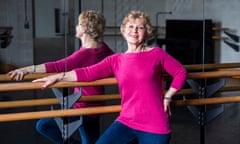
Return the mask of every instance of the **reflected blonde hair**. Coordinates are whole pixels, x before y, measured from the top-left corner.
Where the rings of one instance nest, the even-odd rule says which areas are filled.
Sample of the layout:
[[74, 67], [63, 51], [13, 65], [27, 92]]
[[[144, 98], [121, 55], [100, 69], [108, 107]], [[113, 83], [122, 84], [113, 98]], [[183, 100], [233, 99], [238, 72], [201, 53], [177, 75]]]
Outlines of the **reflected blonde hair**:
[[122, 34], [125, 28], [127, 23], [132, 20], [141, 19], [143, 20], [143, 24], [146, 29], [146, 39], [152, 36], [153, 34], [153, 28], [149, 18], [148, 15], [143, 12], [134, 10], [133, 10], [129, 12], [127, 16], [124, 17], [126, 18], [124, 18], [120, 27], [120, 30]]
[[103, 36], [103, 35], [105, 28], [105, 19], [102, 13], [97, 11], [91, 10], [86, 10], [88, 11], [83, 11], [79, 16], [79, 22], [81, 22], [81, 24], [87, 28], [86, 33], [87, 33], [92, 37], [95, 39], [97, 39]]

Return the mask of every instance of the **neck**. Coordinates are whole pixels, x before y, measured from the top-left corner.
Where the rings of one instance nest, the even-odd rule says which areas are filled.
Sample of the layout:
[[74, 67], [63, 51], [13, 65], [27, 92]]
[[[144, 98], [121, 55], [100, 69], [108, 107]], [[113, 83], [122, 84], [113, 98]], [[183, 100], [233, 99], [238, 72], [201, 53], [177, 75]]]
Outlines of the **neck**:
[[95, 39], [93, 39], [89, 37], [85, 37], [81, 39], [82, 45], [82, 47], [87, 48], [98, 48], [100, 44], [99, 41], [98, 41]]
[[127, 51], [125, 52], [142, 52], [146, 50], [146, 46], [143, 45], [145, 44], [141, 44], [141, 45], [134, 47], [135, 46], [131, 46], [133, 47], [129, 46]]

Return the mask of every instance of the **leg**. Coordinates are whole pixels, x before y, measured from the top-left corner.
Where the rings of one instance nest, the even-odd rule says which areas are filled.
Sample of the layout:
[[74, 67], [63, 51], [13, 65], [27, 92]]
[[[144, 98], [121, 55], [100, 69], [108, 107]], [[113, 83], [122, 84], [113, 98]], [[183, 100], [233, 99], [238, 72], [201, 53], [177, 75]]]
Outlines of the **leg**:
[[62, 135], [54, 119], [41, 119], [37, 121], [36, 126], [36, 130], [42, 135], [49, 139], [56, 144], [62, 144], [63, 142]]
[[133, 129], [130, 128], [124, 125], [119, 122], [117, 122], [115, 121], [103, 134], [96, 143], [97, 144], [126, 144], [130, 141], [134, 139], [135, 136], [133, 132]]
[[83, 124], [84, 125], [80, 126], [79, 130], [82, 142], [82, 144], [95, 144], [96, 140], [98, 139], [100, 134], [100, 130], [99, 117], [84, 116], [83, 119]]
[[169, 144], [170, 139], [171, 135], [172, 134], [157, 134], [144, 132], [140, 131], [136, 131], [137, 139], [138, 137], [139, 144], [147, 144], [145, 143], [150, 144]]
[[139, 144], [138, 141], [137, 137], [136, 139], [135, 137], [134, 139], [128, 142], [127, 144]]

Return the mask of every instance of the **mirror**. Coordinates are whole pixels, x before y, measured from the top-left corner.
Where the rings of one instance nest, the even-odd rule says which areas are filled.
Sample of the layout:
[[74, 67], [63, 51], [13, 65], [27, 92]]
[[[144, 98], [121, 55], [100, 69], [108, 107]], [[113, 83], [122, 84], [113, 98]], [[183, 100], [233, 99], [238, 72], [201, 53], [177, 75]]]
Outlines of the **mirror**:
[[[75, 27], [78, 22], [78, 16], [81, 11], [92, 9], [102, 12], [106, 19], [106, 28], [103, 39], [111, 48], [116, 53], [126, 51], [126, 44], [121, 35], [119, 29], [122, 19], [130, 10], [135, 9], [141, 10], [147, 12], [155, 29], [155, 37], [149, 40], [148, 44], [153, 46], [157, 45], [165, 50], [185, 65], [200, 64], [200, 72], [207, 71], [206, 64], [223, 63], [236, 63], [240, 61], [239, 53], [240, 37], [238, 16], [240, 11], [240, 1], [212, 0], [136, 0], [102, 0], [100, 1], [92, 0], [7, 0], [2, 0], [0, 3], [0, 63], [1, 73], [5, 73], [10, 70], [20, 67], [52, 61], [64, 58], [78, 50], [81, 45], [80, 40], [75, 37]], [[195, 108], [178, 107], [173, 109], [172, 125], [175, 132], [172, 136], [172, 143], [178, 143], [191, 144], [195, 141], [197, 144], [214, 143], [220, 137], [225, 137], [218, 143], [228, 143], [235, 144], [239, 143], [236, 131], [240, 131], [236, 127], [239, 117], [237, 113], [239, 105], [235, 104], [229, 104], [224, 108], [221, 106], [197, 107], [197, 109], [206, 114], [209, 109], [214, 110], [220, 107], [218, 114], [212, 116], [208, 123], [199, 123], [199, 115], [193, 112]], [[1, 138], [0, 143], [19, 143], [20, 140], [25, 143], [49, 143], [51, 142], [36, 132], [35, 128], [36, 120], [15, 122], [0, 123], [1, 130]], [[55, 97], [52, 91], [43, 91], [36, 90], [30, 91], [0, 93], [0, 101], [27, 99], [31, 98], [36, 99], [50, 97]], [[114, 116], [101, 116], [101, 132], [111, 123]], [[204, 79], [196, 83], [202, 86], [206, 86], [216, 83], [213, 81]], [[14, 109], [1, 109], [1, 113], [21, 111], [25, 111], [25, 108], [16, 110]], [[36, 111], [41, 110], [50, 109], [50, 107], [34, 107], [26, 110]], [[228, 84], [232, 84], [239, 83], [239, 80], [227, 80]], [[79, 138], [79, 135], [74, 133], [74, 137]], [[115, 91], [111, 87], [108, 91]], [[223, 108], [226, 112], [222, 113]], [[234, 133], [231, 132], [234, 127]]]

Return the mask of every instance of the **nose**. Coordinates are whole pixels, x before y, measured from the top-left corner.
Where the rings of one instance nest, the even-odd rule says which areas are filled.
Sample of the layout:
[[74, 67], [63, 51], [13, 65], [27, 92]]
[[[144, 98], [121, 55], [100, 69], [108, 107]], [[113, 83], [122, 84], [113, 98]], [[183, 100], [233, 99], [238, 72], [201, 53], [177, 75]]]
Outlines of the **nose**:
[[132, 31], [137, 32], [139, 28], [137, 26], [132, 29], [134, 30]]

